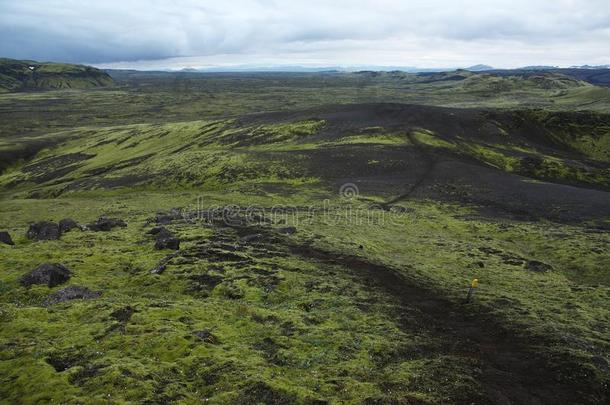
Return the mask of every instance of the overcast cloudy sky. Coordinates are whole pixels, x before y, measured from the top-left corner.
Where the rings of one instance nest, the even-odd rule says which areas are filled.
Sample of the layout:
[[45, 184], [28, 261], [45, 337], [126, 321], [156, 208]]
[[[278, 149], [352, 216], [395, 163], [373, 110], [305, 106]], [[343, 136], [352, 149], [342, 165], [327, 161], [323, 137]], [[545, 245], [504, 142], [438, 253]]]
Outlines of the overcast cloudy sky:
[[607, 0], [415, 0], [304, 0], [236, 0], [214, 1], [207, 0], [143, 1], [117, 0], [0, 0], [0, 57], [87, 63], [108, 67], [170, 68], [220, 66], [248, 64], [265, 65], [318, 65], [327, 66], [380, 65], [434, 67], [453, 67], [484, 63], [499, 67], [513, 67], [537, 64], [568, 66], [578, 64], [610, 64], [610, 6]]

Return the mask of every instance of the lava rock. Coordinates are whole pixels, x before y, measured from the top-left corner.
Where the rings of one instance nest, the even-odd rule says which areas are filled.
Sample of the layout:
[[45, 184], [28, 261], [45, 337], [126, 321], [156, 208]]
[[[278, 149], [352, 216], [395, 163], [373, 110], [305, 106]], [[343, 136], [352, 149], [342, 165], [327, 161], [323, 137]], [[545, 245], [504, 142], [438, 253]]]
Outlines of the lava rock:
[[152, 274], [160, 274], [164, 272], [166, 268], [167, 263], [172, 259], [178, 255], [178, 252], [176, 252], [171, 254], [160, 260], [157, 264], [158, 265], [149, 272]]
[[159, 264], [152, 269], [150, 271], [151, 274], [161, 274], [165, 271], [167, 267], [166, 264]]
[[213, 344], [217, 344], [219, 343], [219, 339], [207, 329], [203, 329], [205, 330], [197, 331], [193, 332], [193, 335], [197, 337], [203, 341], [207, 343]]
[[5, 231], [0, 231], [0, 243], [3, 243], [9, 245], [14, 245], [14, 243], [9, 233]]
[[172, 236], [166, 236], [164, 237], [156, 238], [155, 249], [159, 250], [166, 249], [178, 250], [180, 247], [180, 239], [176, 237]]
[[169, 249], [178, 250], [180, 243], [180, 239], [175, 236], [172, 232], [163, 227], [159, 227], [152, 229], [156, 232], [154, 234], [156, 239], [155, 248], [156, 250]]
[[81, 286], [71, 285], [48, 296], [44, 302], [44, 306], [48, 306], [71, 300], [80, 299], [92, 299], [97, 298], [101, 296], [101, 292], [92, 291], [85, 287]]
[[152, 235], [156, 235], [166, 229], [165, 227], [159, 226], [160, 227], [155, 227], [149, 230], [147, 233], [148, 234]]
[[247, 235], [241, 238], [241, 241], [245, 243], [257, 242], [262, 240], [263, 239], [263, 235], [259, 233], [255, 234]]
[[278, 229], [278, 232], [282, 234], [289, 235], [295, 234], [297, 231], [296, 227], [290, 226], [289, 227], [285, 227], [281, 228]]
[[52, 264], [50, 263], [46, 263], [39, 266], [21, 278], [20, 282], [23, 287], [28, 287], [34, 284], [45, 284], [50, 287], [53, 287], [64, 283], [70, 279], [72, 273], [64, 265], [57, 263]]
[[175, 236], [172, 232], [164, 227], [160, 227], [158, 228], [154, 228], [156, 232], [152, 235], [155, 235], [155, 239], [161, 239], [173, 237]]
[[47, 221], [42, 221], [37, 223], [31, 224], [26, 234], [26, 238], [33, 240], [56, 240], [60, 238], [61, 232], [58, 224], [53, 222]]
[[131, 319], [131, 317], [136, 311], [133, 307], [129, 306], [126, 306], [126, 307], [118, 309], [110, 314], [111, 317], [120, 322], [126, 323], [127, 322]]
[[181, 209], [177, 208], [173, 208], [168, 212], [161, 212], [157, 213], [155, 220], [157, 224], [168, 224], [175, 220], [183, 219], [183, 217]]
[[86, 225], [86, 228], [93, 231], [101, 231], [106, 232], [111, 230], [116, 227], [126, 227], [127, 225], [123, 220], [115, 218], [109, 218], [102, 215], [96, 222], [92, 223]]
[[61, 233], [64, 233], [78, 227], [78, 226], [77, 222], [72, 219], [68, 218], [65, 218], [59, 221], [59, 228]]
[[552, 266], [549, 265], [545, 263], [535, 260], [529, 260], [526, 265], [526, 268], [530, 271], [541, 273], [547, 272], [552, 270]]

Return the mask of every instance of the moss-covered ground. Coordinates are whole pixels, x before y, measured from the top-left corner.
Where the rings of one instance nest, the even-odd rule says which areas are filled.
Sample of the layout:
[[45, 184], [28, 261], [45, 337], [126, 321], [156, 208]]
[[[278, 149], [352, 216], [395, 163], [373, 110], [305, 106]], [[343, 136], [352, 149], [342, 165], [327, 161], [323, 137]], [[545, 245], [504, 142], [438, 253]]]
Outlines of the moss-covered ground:
[[[7, 403], [329, 403], [378, 404], [516, 403], [604, 403], [608, 398], [610, 337], [610, 239], [608, 141], [608, 117], [603, 111], [578, 113], [541, 110], [468, 110], [374, 104], [295, 110], [321, 102], [308, 98], [317, 91], [296, 75], [274, 88], [261, 78], [253, 78], [246, 99], [231, 99], [246, 90], [223, 76], [204, 84], [172, 83], [191, 91], [167, 91], [168, 82], [145, 76], [127, 82], [125, 89], [2, 95], [0, 105], [12, 120], [1, 124], [0, 231], [8, 231], [16, 244], [0, 244], [0, 402]], [[527, 82], [468, 76], [458, 87], [481, 105], [487, 103], [484, 91], [532, 92], [542, 101], [572, 97], [576, 92], [603, 91], [584, 83], [563, 80]], [[86, 225], [103, 216], [123, 219], [128, 225], [107, 232], [73, 229], [56, 240], [34, 241], [25, 236], [31, 222], [69, 218]], [[353, 102], [354, 81], [372, 80], [381, 99], [399, 76], [369, 77], [355, 74], [326, 79], [328, 90], [317, 96], [329, 100], [338, 94]], [[20, 277], [43, 263], [62, 263], [74, 273], [66, 284], [21, 286]], [[102, 293], [99, 297], [47, 305], [47, 297], [72, 284]], [[150, 229], [162, 224], [180, 239], [180, 250], [157, 250]], [[287, 87], [299, 87], [307, 101], [294, 96], [293, 112], [247, 115], [243, 112], [279, 110]], [[408, 82], [402, 84], [428, 86], [435, 97], [457, 89], [455, 84]], [[475, 277], [480, 283], [472, 302], [464, 302], [470, 284]], [[183, 215], [164, 222], [158, 218], [177, 206]], [[243, 207], [235, 216], [213, 209]], [[184, 105], [196, 98], [202, 100], [189, 111]], [[74, 102], [87, 100], [79, 111]]]

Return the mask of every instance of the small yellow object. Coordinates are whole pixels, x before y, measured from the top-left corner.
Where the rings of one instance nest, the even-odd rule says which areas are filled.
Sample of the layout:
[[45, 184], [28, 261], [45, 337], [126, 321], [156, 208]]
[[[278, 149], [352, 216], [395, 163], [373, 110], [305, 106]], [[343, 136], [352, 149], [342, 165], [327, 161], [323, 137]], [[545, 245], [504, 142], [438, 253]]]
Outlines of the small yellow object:
[[473, 279], [471, 283], [471, 288], [477, 288], [478, 286], [478, 279]]

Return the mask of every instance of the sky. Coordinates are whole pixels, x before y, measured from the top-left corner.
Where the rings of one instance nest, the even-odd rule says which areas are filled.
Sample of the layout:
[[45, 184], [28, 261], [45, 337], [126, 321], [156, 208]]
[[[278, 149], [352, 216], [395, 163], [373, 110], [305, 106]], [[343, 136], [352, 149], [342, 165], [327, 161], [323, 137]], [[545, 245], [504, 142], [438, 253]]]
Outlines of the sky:
[[0, 57], [90, 64], [108, 68], [167, 69], [245, 66], [413, 66], [425, 68], [460, 67], [482, 64], [503, 68], [537, 65], [565, 66], [610, 64], [610, 6], [607, 0], [430, 0], [426, 1], [396, 0], [290, 0], [228, 0], [222, 1], [200, 0], [147, 1], [131, 0], [0, 0]]

